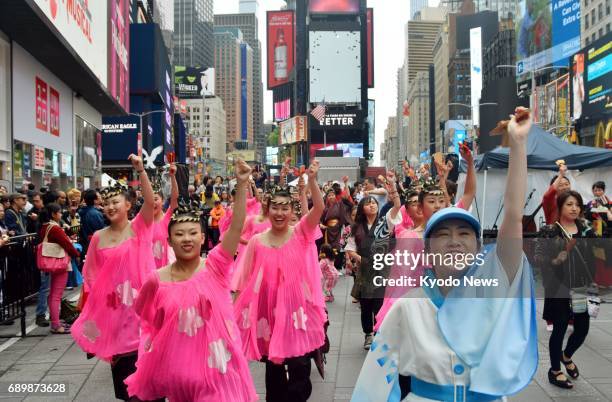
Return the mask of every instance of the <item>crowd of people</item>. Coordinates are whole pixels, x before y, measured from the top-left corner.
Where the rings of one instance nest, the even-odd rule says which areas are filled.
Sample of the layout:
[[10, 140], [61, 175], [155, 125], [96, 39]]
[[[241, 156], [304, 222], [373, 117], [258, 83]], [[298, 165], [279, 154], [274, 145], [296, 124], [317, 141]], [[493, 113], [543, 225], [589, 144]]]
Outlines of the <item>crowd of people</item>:
[[[268, 179], [265, 173], [237, 160], [232, 178], [207, 177], [188, 186], [188, 197], [180, 200], [175, 165], [167, 168], [171, 191], [165, 195], [158, 180], [152, 184], [139, 156], [129, 157], [138, 176], [139, 188], [129, 188], [118, 182], [101, 190], [37, 191], [32, 187], [1, 197], [0, 222], [4, 242], [27, 233], [38, 233], [42, 242], [58, 244], [70, 260], [64, 271], [42, 272], [36, 323], [45, 326], [48, 308], [52, 334], [70, 333], [87, 356], [110, 362], [116, 398], [137, 401], [247, 401], [257, 399], [247, 361], [265, 361], [266, 401], [307, 401], [311, 393], [311, 361], [324, 374], [325, 354], [329, 351], [327, 303], [334, 303], [334, 289], [340, 276], [353, 276], [351, 296], [360, 309], [366, 359], [353, 394], [353, 401], [408, 400], [453, 400], [459, 394], [490, 401], [518, 392], [531, 381], [538, 363], [533, 273], [523, 251], [523, 207], [527, 177], [526, 139], [532, 123], [513, 116], [507, 126], [510, 154], [502, 223], [494, 246], [483, 246], [480, 222], [469, 213], [476, 193], [476, 175], [470, 150], [462, 144], [460, 152], [468, 167], [462, 195], [449, 177], [454, 163], [434, 157], [435, 170], [424, 164], [416, 171], [405, 162], [401, 174], [387, 170], [386, 175], [351, 183], [346, 176], [328, 183], [317, 183], [318, 161], [294, 170], [286, 159], [278, 183]], [[611, 204], [602, 181], [593, 185], [594, 200], [585, 204], [566, 176], [567, 168], [562, 162], [542, 202], [547, 225], [539, 230], [533, 262], [542, 272], [545, 291], [544, 316], [551, 329], [549, 382], [568, 389], [580, 373], [572, 358], [587, 336], [595, 299], [574, 289], [612, 286], [611, 250], [598, 240], [610, 237]], [[446, 262], [422, 263], [407, 271], [396, 263], [377, 268], [377, 256], [402, 249], [416, 254], [460, 255], [484, 253], [481, 266], [462, 269]], [[59, 319], [59, 305], [64, 287], [81, 284], [80, 316], [71, 326]], [[499, 279], [500, 288], [475, 291], [449, 282], [456, 274]], [[436, 286], [423, 286], [402, 278], [430, 280]], [[564, 335], [571, 323], [575, 327], [563, 349]], [[287, 185], [293, 175], [297, 185]], [[79, 227], [78, 236], [70, 228]]]

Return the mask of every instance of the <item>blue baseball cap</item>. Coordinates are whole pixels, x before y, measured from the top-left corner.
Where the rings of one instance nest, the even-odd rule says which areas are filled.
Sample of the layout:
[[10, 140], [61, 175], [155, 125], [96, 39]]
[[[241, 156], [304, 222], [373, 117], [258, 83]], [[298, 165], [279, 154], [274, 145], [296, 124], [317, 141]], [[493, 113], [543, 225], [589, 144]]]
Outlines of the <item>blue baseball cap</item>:
[[476, 233], [477, 238], [480, 238], [481, 227], [479, 221], [472, 215], [464, 209], [455, 207], [449, 207], [440, 210], [433, 214], [426, 225], [424, 233], [424, 238], [429, 238], [434, 229], [441, 223], [450, 219], [459, 219], [469, 224], [473, 228]]

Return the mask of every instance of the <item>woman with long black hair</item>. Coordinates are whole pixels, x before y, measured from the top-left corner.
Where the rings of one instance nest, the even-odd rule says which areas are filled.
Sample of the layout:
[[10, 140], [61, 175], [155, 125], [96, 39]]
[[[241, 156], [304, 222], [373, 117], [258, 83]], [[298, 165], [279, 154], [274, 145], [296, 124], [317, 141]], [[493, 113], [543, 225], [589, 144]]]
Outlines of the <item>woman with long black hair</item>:
[[[589, 287], [592, 283], [594, 274], [594, 260], [593, 247], [597, 244], [592, 239], [596, 237], [593, 231], [582, 219], [584, 206], [581, 195], [577, 191], [569, 190], [557, 195], [557, 214], [558, 218], [554, 224], [543, 227], [538, 234], [535, 255], [536, 264], [541, 267], [544, 278], [545, 298], [543, 318], [554, 325], [549, 341], [549, 350], [551, 365], [548, 374], [549, 383], [562, 388], [573, 388], [573, 383], [561, 370], [561, 362], [565, 366], [565, 370], [571, 379], [579, 378], [579, 369], [572, 360], [572, 356], [583, 343], [588, 333], [590, 321], [586, 291], [580, 289]], [[574, 323], [574, 329], [563, 350], [563, 341], [569, 322], [572, 318]]]
[[392, 249], [391, 241], [394, 231], [394, 226], [402, 222], [402, 217], [399, 211], [401, 206], [400, 199], [395, 184], [395, 174], [389, 170], [386, 179], [386, 185], [389, 199], [393, 202], [393, 206], [386, 215], [378, 217], [379, 205], [375, 198], [371, 196], [364, 196], [358, 204], [355, 220], [345, 250], [351, 259], [358, 264], [358, 272], [355, 283], [356, 290], [361, 306], [361, 323], [365, 336], [364, 349], [369, 349], [373, 339], [374, 318], [382, 306], [386, 288], [375, 285], [374, 280], [375, 276], [388, 274], [388, 270], [374, 270], [373, 265], [373, 253], [385, 253]]

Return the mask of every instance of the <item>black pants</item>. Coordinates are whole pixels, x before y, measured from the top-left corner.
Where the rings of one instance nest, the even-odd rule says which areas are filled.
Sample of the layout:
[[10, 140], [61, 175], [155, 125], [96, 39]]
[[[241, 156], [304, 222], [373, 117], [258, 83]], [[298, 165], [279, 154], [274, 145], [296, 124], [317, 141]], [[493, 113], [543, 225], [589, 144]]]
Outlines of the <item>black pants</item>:
[[384, 299], [380, 298], [360, 298], [361, 312], [361, 321], [363, 332], [366, 334], [370, 334], [374, 332], [374, 320], [376, 316], [381, 308], [383, 304]]
[[212, 228], [210, 229], [213, 247], [216, 246], [219, 242], [220, 235], [220, 231], [218, 227], [214, 228]]
[[307, 401], [312, 392], [312, 384], [310, 380], [311, 366], [311, 358], [308, 356], [300, 356], [302, 357], [289, 358], [284, 361], [284, 364], [275, 364], [266, 360], [266, 372], [265, 376], [266, 390], [266, 401], [271, 402], [298, 402]]
[[[136, 371], [136, 363], [138, 356], [136, 351], [135, 353], [114, 358], [111, 367], [115, 396], [118, 399], [126, 401], [140, 401], [137, 397], [130, 398], [127, 391], [127, 387], [124, 382], [125, 379]], [[161, 402], [165, 401], [165, 397], [151, 402]]]
[[563, 352], [570, 359], [582, 344], [588, 334], [590, 322], [590, 318], [587, 312], [573, 315], [574, 327], [573, 333], [569, 337], [564, 351], [563, 348], [563, 342], [570, 318], [553, 320], [553, 329], [549, 341], [549, 350], [552, 370], [557, 371], [561, 371], [561, 361]]

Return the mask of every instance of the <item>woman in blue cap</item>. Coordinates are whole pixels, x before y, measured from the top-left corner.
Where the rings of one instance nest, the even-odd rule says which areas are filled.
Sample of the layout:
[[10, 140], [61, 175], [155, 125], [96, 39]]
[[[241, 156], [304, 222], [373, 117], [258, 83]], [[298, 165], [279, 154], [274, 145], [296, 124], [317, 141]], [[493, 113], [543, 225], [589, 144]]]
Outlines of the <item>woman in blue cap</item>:
[[[420, 279], [420, 287], [413, 289], [394, 304], [385, 318], [367, 356], [352, 397], [352, 402], [379, 401], [493, 401], [518, 392], [529, 384], [537, 368], [537, 338], [535, 306], [532, 290], [532, 278], [527, 261], [522, 251], [522, 207], [525, 197], [527, 176], [526, 141], [531, 125], [531, 119], [518, 123], [513, 115], [508, 127], [510, 152], [505, 199], [506, 208], [497, 243], [487, 250], [481, 250], [480, 223], [464, 209], [451, 207], [436, 212], [428, 222], [424, 231], [425, 253], [423, 257], [430, 260], [430, 267]], [[411, 376], [411, 389], [408, 395], [402, 395], [399, 384], [399, 376]]]

